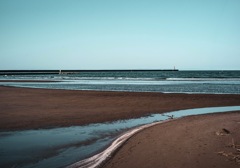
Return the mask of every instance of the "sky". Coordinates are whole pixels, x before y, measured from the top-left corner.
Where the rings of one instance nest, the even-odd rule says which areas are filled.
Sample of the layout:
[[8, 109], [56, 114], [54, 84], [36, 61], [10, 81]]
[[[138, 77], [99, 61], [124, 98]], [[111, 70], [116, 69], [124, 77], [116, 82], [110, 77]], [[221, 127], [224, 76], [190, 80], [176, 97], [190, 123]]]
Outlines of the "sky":
[[78, 69], [82, 70], [87, 69], [171, 69], [175, 66], [179, 70], [240, 70], [240, 0], [0, 0], [0, 70], [51, 69]]

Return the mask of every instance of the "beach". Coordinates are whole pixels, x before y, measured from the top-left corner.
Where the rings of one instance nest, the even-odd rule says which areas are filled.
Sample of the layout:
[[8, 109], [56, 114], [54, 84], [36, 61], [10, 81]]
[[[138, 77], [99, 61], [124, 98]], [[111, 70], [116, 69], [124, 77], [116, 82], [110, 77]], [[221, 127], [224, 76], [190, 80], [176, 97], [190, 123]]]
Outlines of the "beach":
[[[142, 92], [119, 92], [66, 90], [50, 89], [22, 88], [1, 86], [0, 89], [0, 117], [0, 131], [7, 131], [28, 130], [37, 129], [43, 129], [84, 125], [94, 123], [110, 122], [123, 119], [135, 118], [152, 114], [168, 112], [183, 109], [188, 109], [206, 107], [231, 106], [240, 105], [240, 95], [235, 94], [185, 94]], [[195, 116], [186, 117], [181, 119], [175, 119], [143, 130], [133, 136], [118, 149], [113, 157], [103, 166], [108, 167], [197, 167], [235, 167], [240, 165], [235, 161], [238, 155], [231, 155], [239, 146], [229, 147], [229, 142], [237, 146], [240, 139], [239, 132], [240, 112], [229, 113]]]
[[219, 95], [215, 94], [168, 94], [144, 92], [111, 92], [89, 91], [66, 90], [48, 89], [18, 88], [0, 86], [0, 110], [0, 131], [13, 130], [20, 130], [46, 128], [63, 127], [81, 125], [85, 125], [91, 123], [111, 122], [116, 120], [134, 118], [149, 115], [155, 113], [160, 113], [183, 109], [187, 109], [205, 107], [240, 105], [240, 95], [223, 94]]
[[103, 167], [106, 168], [123, 168], [127, 167], [138, 168], [159, 167], [170, 168], [201, 168], [203, 167], [212, 168], [216, 167], [221, 168], [237, 168], [240, 164], [240, 136], [239, 132], [240, 124], [240, 112], [236, 112], [232, 113], [214, 114], [207, 115], [191, 116], [162, 123], [144, 130], [136, 134], [127, 141]]

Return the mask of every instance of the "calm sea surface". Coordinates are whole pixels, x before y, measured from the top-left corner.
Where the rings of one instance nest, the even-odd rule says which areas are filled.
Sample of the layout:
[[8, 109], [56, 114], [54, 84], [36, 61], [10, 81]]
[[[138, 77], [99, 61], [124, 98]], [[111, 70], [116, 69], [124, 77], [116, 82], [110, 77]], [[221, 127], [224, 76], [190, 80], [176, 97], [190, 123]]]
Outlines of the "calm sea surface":
[[225, 94], [240, 94], [240, 71], [132, 71], [126, 72], [120, 71], [114, 72], [84, 72], [71, 74], [39, 75], [16, 75], [0, 76], [0, 80], [12, 80], [16, 79], [21, 80], [48, 80], [61, 81], [59, 82], [36, 83], [26, 82], [10, 82], [6, 83], [0, 82], [0, 85], [16, 86], [20, 87], [43, 88], [59, 89], [80, 90], [89, 90], [112, 91], [122, 91], [145, 92], [153, 92], [176, 93], [202, 93]]

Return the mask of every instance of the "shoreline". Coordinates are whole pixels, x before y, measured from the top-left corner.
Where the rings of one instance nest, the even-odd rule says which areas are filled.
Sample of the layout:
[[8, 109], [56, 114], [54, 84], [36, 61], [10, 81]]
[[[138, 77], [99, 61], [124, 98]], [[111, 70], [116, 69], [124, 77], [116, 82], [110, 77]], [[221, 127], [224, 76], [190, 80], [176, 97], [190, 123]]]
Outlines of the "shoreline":
[[[106, 160], [101, 167], [104, 168], [118, 168], [131, 167], [135, 168], [160, 167], [172, 168], [177, 167], [196, 168], [207, 167], [211, 168], [216, 167], [223, 168], [227, 167], [236, 168], [240, 166], [240, 146], [239, 142], [240, 138], [239, 132], [240, 116], [240, 111], [235, 112], [231, 112], [208, 114], [187, 116], [154, 124], [142, 130], [137, 132], [129, 138], [117, 150], [117, 152], [113, 153], [112, 157]], [[79, 165], [76, 163], [73, 167]]]
[[120, 135], [105, 149], [103, 151], [83, 160], [81, 160], [68, 166], [67, 167], [67, 168], [71, 168], [86, 167], [86, 166], [91, 168], [100, 167], [101, 167], [109, 161], [126, 142], [127, 141], [136, 134], [139, 133], [145, 129], [149, 128], [156, 125], [166, 122], [170, 121], [168, 120], [164, 121], [161, 121], [143, 125], [129, 130]]
[[0, 131], [8, 131], [34, 129], [60, 127], [84, 125], [94, 123], [109, 122], [124, 119], [136, 118], [156, 113], [161, 113], [185, 109], [220, 106], [229, 106], [240, 105], [240, 95], [234, 94], [191, 94], [144, 92], [118, 92], [96, 91], [65, 90], [25, 88], [0, 86], [0, 106], [1, 110], [0, 115]]
[[[140, 126], [129, 130], [120, 135], [105, 149], [101, 152], [90, 157], [67, 166], [67, 168], [74, 168], [87, 167], [92, 168], [99, 167], [103, 168], [107, 167], [117, 167], [115, 168], [121, 167], [139, 167], [139, 165], [137, 166], [126, 164], [123, 166], [121, 166], [117, 160], [130, 160], [133, 158], [129, 158], [127, 153], [125, 151], [124, 156], [120, 156], [123, 149], [121, 148], [128, 148], [128, 150], [131, 150], [132, 146], [131, 145], [130, 146], [128, 141], [132, 141], [136, 144], [138, 144], [141, 142], [137, 142], [136, 137], [141, 136], [145, 136], [146, 132], [150, 132], [149, 130], [153, 127], [158, 127], [158, 129], [162, 129], [165, 123], [166, 124], [173, 122], [180, 122], [183, 120], [191, 120], [199, 117], [200, 118], [207, 118], [216, 116], [219, 118], [223, 116], [233, 116], [231, 115], [238, 116], [239, 120], [240, 118], [240, 111], [232, 111], [228, 112], [223, 112], [208, 114], [193, 115], [170, 119], [165, 120], [152, 123]], [[229, 134], [230, 132], [231, 131], [227, 132], [221, 131], [222, 135], [221, 136]], [[239, 153], [240, 145], [237, 149], [238, 153], [236, 155], [240, 156], [240, 152]], [[240, 164], [240, 157], [236, 161], [237, 164]], [[146, 149], [148, 147], [141, 151], [150, 150], [154, 150], [152, 149]], [[143, 160], [149, 156], [144, 156], [144, 158], [140, 158]], [[217, 154], [222, 155], [221, 151]], [[152, 165], [150, 166], [157, 167], [156, 165]], [[229, 131], [227, 129], [223, 128], [227, 131]], [[136, 156], [139, 153], [135, 153]], [[146, 166], [142, 166], [140, 167], [144, 167]], [[144, 161], [143, 164], [141, 165], [144, 165]], [[179, 124], [174, 124], [177, 125]], [[160, 135], [163, 136], [165, 135]]]

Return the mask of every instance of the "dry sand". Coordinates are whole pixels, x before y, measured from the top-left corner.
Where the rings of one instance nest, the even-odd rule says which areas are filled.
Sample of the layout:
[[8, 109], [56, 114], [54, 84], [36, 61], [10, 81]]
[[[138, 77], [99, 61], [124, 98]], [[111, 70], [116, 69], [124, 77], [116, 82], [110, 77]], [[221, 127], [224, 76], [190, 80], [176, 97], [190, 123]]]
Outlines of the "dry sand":
[[0, 131], [7, 130], [34, 129], [66, 126], [81, 125], [92, 123], [111, 121], [121, 119], [125, 119], [137, 117], [155, 113], [161, 113], [176, 110], [203, 107], [219, 106], [240, 105], [240, 95], [219, 95], [197, 94], [173, 94], [151, 93], [114, 92], [79, 91], [71, 90], [32, 89], [28, 88], [22, 88], [6, 87], [0, 86]]
[[128, 167], [135, 168], [156, 168], [158, 167], [167, 168], [235, 168], [240, 167], [240, 112], [236, 112], [236, 113], [204, 115], [200, 116], [193, 116], [175, 120], [166, 123], [160, 124], [144, 130], [128, 140], [124, 145], [104, 167], [105, 168], [124, 168]]

